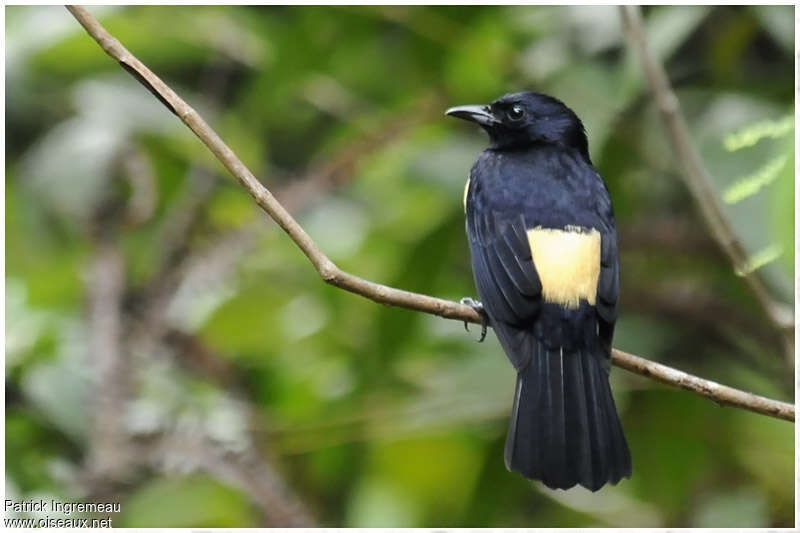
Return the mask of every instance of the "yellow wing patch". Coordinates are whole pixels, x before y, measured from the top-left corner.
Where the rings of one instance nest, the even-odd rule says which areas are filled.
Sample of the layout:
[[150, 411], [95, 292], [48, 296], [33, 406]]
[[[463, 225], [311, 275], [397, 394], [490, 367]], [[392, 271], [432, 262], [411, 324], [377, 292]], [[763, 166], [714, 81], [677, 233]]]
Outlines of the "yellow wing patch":
[[559, 229], [543, 228], [539, 226], [527, 231], [528, 238], [533, 260], [541, 282], [544, 301], [560, 304], [568, 308], [577, 308], [581, 299], [585, 299], [591, 305], [595, 304], [601, 257], [601, 234], [596, 230], [568, 226], [563, 230]]
[[469, 175], [465, 185], [463, 195], [463, 201], [464, 211], [466, 214], [467, 206], [467, 200], [470, 183], [470, 178]]

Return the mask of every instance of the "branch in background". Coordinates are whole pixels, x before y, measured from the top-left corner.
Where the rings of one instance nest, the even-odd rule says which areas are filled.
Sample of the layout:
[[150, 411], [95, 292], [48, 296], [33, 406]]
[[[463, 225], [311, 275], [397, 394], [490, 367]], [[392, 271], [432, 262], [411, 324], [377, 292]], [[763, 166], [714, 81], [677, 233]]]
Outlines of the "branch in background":
[[214, 190], [217, 178], [213, 171], [200, 165], [193, 165], [189, 172], [185, 182], [179, 203], [170, 210], [169, 217], [165, 221], [161, 237], [161, 263], [157, 269], [152, 281], [147, 284], [157, 287], [155, 291], [160, 292], [161, 288], [171, 284], [169, 280], [171, 271], [181, 264], [190, 247], [192, 229], [196, 226], [201, 218], [201, 211]]
[[[426, 99], [411, 110], [403, 110], [399, 116], [389, 118], [362, 135], [339, 152], [323, 162], [311, 165], [309, 169], [302, 173], [302, 177], [293, 179], [276, 191], [275, 196], [284, 207], [293, 212], [300, 212], [333, 190], [347, 183], [359, 163], [365, 157], [401, 138], [410, 128], [426, 119], [433, 111], [432, 99]], [[176, 309], [177, 296], [194, 292], [207, 291], [209, 286], [221, 286], [233, 271], [240, 258], [255, 248], [264, 231], [263, 213], [259, 211], [259, 216], [238, 227], [211, 238], [211, 242], [190, 254], [185, 260], [182, 269], [175, 274], [181, 282], [160, 293], [165, 304], [156, 310]]]
[[763, 346], [778, 353], [782, 350], [781, 341], [764, 321], [756, 320], [753, 310], [743, 308], [732, 301], [718, 295], [697, 283], [672, 283], [659, 283], [656, 287], [632, 283], [625, 285], [625, 304], [627, 309], [636, 313], [656, 315], [683, 323], [688, 327], [704, 331], [706, 335], [713, 334], [720, 340], [726, 337], [726, 332], [735, 332], [740, 335], [746, 335]]
[[669, 217], [649, 217], [636, 220], [617, 230], [621, 253], [647, 251], [688, 254], [695, 256], [711, 257], [718, 258], [723, 257], [714, 243], [706, 233], [697, 231], [697, 226], [692, 221]]
[[[155, 201], [152, 171], [142, 153], [133, 147], [126, 147], [120, 156], [119, 172], [130, 184], [133, 192], [125, 210], [120, 198], [111, 193], [98, 207], [92, 221], [91, 237], [96, 249], [91, 268], [86, 277], [90, 303], [90, 325], [96, 385], [93, 424], [86, 467], [78, 486], [93, 499], [119, 500], [137, 478], [138, 469], [148, 466], [159, 472], [170, 473], [178, 465], [184, 472], [202, 470], [241, 490], [264, 512], [265, 525], [275, 527], [310, 527], [314, 525], [313, 516], [285, 484], [274, 467], [258, 449], [255, 439], [249, 436], [242, 449], [227, 449], [206, 435], [203, 428], [184, 423], [144, 437], [136, 435], [122, 415], [130, 397], [133, 354], [151, 354], [155, 345], [162, 342], [176, 353], [179, 362], [225, 382], [227, 394], [236, 396], [241, 387], [224, 365], [224, 361], [169, 328], [165, 322], [165, 305], [180, 283], [183, 263], [191, 250], [189, 239], [202, 216], [202, 210], [218, 177], [205, 167], [194, 165], [187, 176], [182, 199], [167, 216], [161, 241], [163, 260], [144, 290], [132, 298], [136, 305], [132, 312], [123, 313], [125, 289], [124, 259], [119, 248], [120, 231], [123, 221], [134, 224], [144, 221], [152, 214]], [[206, 77], [214, 100], [221, 99], [225, 74], [214, 68]], [[245, 420], [254, 418], [246, 402], [234, 401]]]
[[[240, 400], [242, 386], [234, 372], [227, 366], [223, 357], [218, 356], [191, 336], [170, 328], [162, 339], [152, 338], [169, 326], [163, 328], [143, 330], [134, 327], [131, 352], [152, 352], [149, 347], [142, 347], [142, 343], [162, 342], [175, 353], [175, 358], [180, 365], [188, 368], [195, 374], [212, 379], [223, 386], [226, 395], [247, 424], [246, 437], [239, 440], [236, 448], [232, 449], [209, 436], [206, 425], [191, 419], [178, 419], [169, 425], [151, 433], [137, 434], [135, 428], [116, 426], [116, 437], [121, 449], [126, 451], [128, 474], [134, 473], [137, 467], [148, 466], [158, 472], [168, 475], [177, 471], [183, 474], [199, 471], [203, 471], [239, 489], [264, 512], [265, 527], [312, 527], [316, 524], [313, 515], [287, 485], [273, 464], [259, 448], [250, 428], [255, 417], [247, 402]], [[108, 499], [109, 490], [96, 490], [96, 498]], [[129, 321], [136, 322], [137, 318], [127, 315]]]
[[[218, 177], [215, 172], [199, 163], [191, 164], [178, 204], [170, 209], [163, 226], [161, 237], [162, 262], [156, 270], [152, 284], [159, 293], [162, 286], [169, 286], [172, 270], [181, 263], [188, 252], [191, 232], [201, 218], [201, 212], [214, 190]], [[208, 100], [207, 113], [213, 118], [218, 115], [220, 102], [224, 101], [224, 96], [234, 69], [234, 65], [231, 59], [224, 57], [217, 60], [205, 70], [200, 83]]]
[[[710, 292], [701, 284], [688, 285], [680, 283], [654, 291], [641, 286], [628, 286], [626, 281], [623, 292], [626, 309], [635, 313], [642, 312], [664, 316], [684, 323], [691, 328], [706, 333], [717, 332], [716, 338], [729, 348], [738, 349], [729, 339], [732, 332], [743, 332], [769, 349], [781, 363], [780, 374], [776, 379], [793, 391], [793, 372], [786, 372], [787, 357], [794, 359], [793, 351], [786, 352], [786, 340], [783, 335], [775, 335], [775, 325], [758, 314], [759, 308], [744, 307]], [[691, 221], [667, 217], [645, 218], [620, 228], [619, 239], [623, 265], [634, 256], [650, 259], [651, 254], [700, 258], [727, 263], [727, 258], [707, 232], [697, 231], [697, 225]], [[763, 371], [763, 361], [756, 361], [756, 357], [748, 357], [748, 361], [755, 370]], [[626, 277], [628, 281], [634, 278]]]
[[261, 418], [243, 399], [243, 386], [233, 368], [227, 363], [228, 359], [207, 346], [197, 337], [174, 328], [168, 330], [162, 341], [174, 352], [176, 361], [193, 374], [212, 380], [224, 389], [247, 424], [245, 444], [243, 449], [231, 450], [221, 446], [208, 436], [203, 427], [195, 428], [185, 424], [178, 429], [164, 432], [139, 440], [142, 454], [158, 471], [170, 471], [179, 466], [182, 471], [203, 470], [241, 490], [266, 513], [266, 527], [315, 527], [315, 518], [303, 503], [287, 486], [254, 437], [253, 423]]
[[83, 482], [90, 493], [98, 494], [105, 492], [115, 483], [126, 480], [130, 472], [131, 457], [127, 445], [123, 414], [130, 387], [128, 363], [123, 342], [122, 313], [122, 302], [125, 285], [125, 273], [124, 262], [118, 240], [119, 218], [121, 211], [112, 194], [97, 207], [91, 221], [89, 231], [94, 248], [89, 268], [85, 275], [88, 297], [88, 329], [90, 333], [90, 363], [94, 371], [92, 420]]
[[730, 260], [738, 274], [742, 276], [750, 290], [766, 314], [783, 336], [787, 360], [793, 367], [794, 349], [794, 322], [791, 308], [773, 298], [757, 273], [747, 269], [748, 255], [722, 211], [710, 186], [711, 180], [701, 158], [691, 143], [691, 136], [679, 102], [673, 91], [663, 66], [654, 56], [649, 48], [639, 8], [635, 6], [620, 6], [623, 22], [632, 44], [639, 56], [670, 141], [684, 169], [683, 178], [699, 210], [717, 243]]
[[[131, 299], [139, 310], [139, 317], [152, 317], [154, 321], [160, 322], [168, 301], [179, 285], [182, 268], [191, 249], [190, 243], [193, 231], [202, 218], [202, 209], [213, 192], [217, 183], [217, 175], [210, 169], [200, 164], [192, 164], [188, 172], [183, 187], [175, 206], [167, 213], [160, 236], [160, 261], [156, 268], [155, 272], [142, 290], [133, 293]], [[219, 102], [223, 100], [234, 66], [233, 62], [230, 58], [224, 57], [217, 60], [205, 70], [200, 83], [208, 97], [207, 112], [213, 117], [218, 114]]]
[[303, 503], [291, 492], [275, 469], [250, 442], [244, 450], [234, 451], [225, 449], [206, 435], [203, 429], [184, 425], [162, 433], [138, 439], [137, 458], [160, 472], [188, 472], [203, 471], [239, 489], [265, 513], [265, 527], [315, 527], [314, 519]]
[[[728, 352], [731, 361], [736, 360], [755, 373], [767, 377], [782, 386], [783, 391], [791, 397], [794, 390], [794, 375], [787, 372], [782, 357], [783, 345], [780, 337], [774, 334], [774, 330], [768, 322], [756, 319], [758, 309], [747, 309], [709, 290], [704, 286], [692, 283], [668, 283], [655, 287], [633, 284], [624, 286], [625, 308], [636, 316], [651, 316], [655, 320], [665, 319], [681, 325], [686, 334], [672, 337], [668, 344], [663, 346], [662, 353], [673, 364], [687, 363], [697, 368], [698, 354], [691, 339], [693, 335], [702, 337], [711, 345], [707, 348]], [[758, 355], [762, 352], [751, 350], [751, 346], [757, 346], [767, 352], [776, 356], [770, 363]]]
[[[249, 193], [260, 207], [276, 221], [309, 259], [325, 282], [380, 303], [402, 307], [461, 321], [480, 323], [481, 317], [470, 307], [459, 303], [397, 289], [362, 279], [339, 269], [325, 254], [289, 213], [257, 179], [209, 126], [202, 117], [103, 28], [85, 8], [78, 6], [67, 6], [70, 11], [86, 30], [110, 56], [119, 62], [152, 92], [194, 132]], [[793, 405], [764, 398], [721, 385], [615, 349], [612, 353], [612, 362], [622, 368], [696, 393], [722, 404], [734, 406], [775, 417], [793, 421], [795, 416]]]
[[[190, 173], [181, 202], [169, 213], [162, 239], [162, 257], [166, 257], [152, 279], [142, 291], [131, 298], [136, 316], [142, 317], [142, 328], [160, 329], [165, 320], [164, 313], [173, 308], [177, 295], [205, 289], [210, 285], [219, 285], [231, 273], [241, 257], [255, 247], [263, 233], [264, 223], [262, 216], [258, 216], [240, 226], [211, 237], [211, 241], [195, 251], [190, 245], [191, 232], [201, 220], [201, 208], [212, 192], [217, 181], [211, 170], [196, 164]], [[276, 192], [275, 196], [290, 211], [302, 210], [335, 188], [345, 184], [364, 157], [402, 137], [404, 133], [433, 114], [436, 108], [435, 97], [425, 98], [411, 110], [403, 110], [398, 116], [390, 117], [375, 127], [368, 128], [358, 139], [319, 163], [313, 164], [297, 178], [291, 179]], [[216, 90], [209, 89], [210, 94], [219, 96], [221, 83], [215, 76]], [[222, 69], [224, 74], [231, 69]]]
[[155, 177], [152, 166], [140, 147], [128, 142], [119, 155], [119, 162], [120, 170], [123, 174], [131, 189], [130, 198], [127, 204], [125, 222], [133, 227], [144, 223], [152, 217], [157, 203], [157, 193], [155, 185]]
[[217, 383], [221, 389], [238, 393], [242, 388], [236, 369], [229, 363], [230, 359], [216, 353], [202, 342], [200, 338], [193, 334], [187, 333], [177, 328], [170, 328], [165, 334], [162, 340], [165, 346], [175, 353], [178, 365], [193, 374]]
[[434, 97], [424, 98], [420, 104], [409, 110], [405, 110], [398, 116], [382, 122], [376, 127], [365, 132], [363, 136], [336, 155], [330, 160], [313, 166], [303, 174], [302, 179], [294, 180], [276, 191], [276, 196], [284, 207], [290, 211], [300, 210], [334, 188], [346, 182], [364, 157], [388, 145], [419, 124], [427, 120], [436, 113], [434, 109], [438, 102]]

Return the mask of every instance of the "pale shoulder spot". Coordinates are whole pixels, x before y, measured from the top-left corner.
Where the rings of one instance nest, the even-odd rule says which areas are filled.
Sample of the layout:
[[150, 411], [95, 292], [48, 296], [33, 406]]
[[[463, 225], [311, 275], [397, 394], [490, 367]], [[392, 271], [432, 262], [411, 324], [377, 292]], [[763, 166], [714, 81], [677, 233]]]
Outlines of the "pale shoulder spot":
[[470, 177], [468, 176], [464, 189], [463, 196], [463, 203], [464, 211], [466, 214], [467, 204], [467, 199], [469, 190], [470, 182]]
[[568, 226], [563, 229], [543, 228], [539, 226], [526, 231], [532, 256], [542, 285], [542, 293], [545, 301], [560, 304], [568, 308], [577, 308], [583, 298], [591, 305], [595, 304], [601, 257], [601, 234], [595, 229], [576, 226]]

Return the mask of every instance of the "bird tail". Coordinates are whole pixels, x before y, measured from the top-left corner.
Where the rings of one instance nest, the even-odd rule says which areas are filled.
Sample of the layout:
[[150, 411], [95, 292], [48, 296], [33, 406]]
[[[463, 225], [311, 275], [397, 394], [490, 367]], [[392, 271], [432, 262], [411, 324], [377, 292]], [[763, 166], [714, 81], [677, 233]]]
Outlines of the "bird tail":
[[505, 448], [505, 462], [509, 471], [518, 471], [527, 478], [540, 480], [550, 488], [566, 489], [579, 484], [594, 492], [607, 483], [616, 484], [622, 477], [630, 477], [632, 467], [630, 453], [616, 409], [608, 380], [607, 356], [601, 347], [568, 351], [548, 348], [532, 335], [527, 338], [532, 346], [532, 356], [527, 366], [518, 372], [514, 401]]

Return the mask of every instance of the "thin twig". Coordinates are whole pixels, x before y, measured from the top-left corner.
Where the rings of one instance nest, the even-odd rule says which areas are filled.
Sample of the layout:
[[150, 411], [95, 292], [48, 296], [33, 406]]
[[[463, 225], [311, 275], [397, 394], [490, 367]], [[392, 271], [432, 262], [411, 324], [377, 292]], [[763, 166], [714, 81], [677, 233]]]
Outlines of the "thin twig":
[[[278, 223], [309, 259], [325, 282], [383, 304], [402, 307], [461, 321], [480, 323], [481, 317], [470, 307], [459, 303], [389, 287], [363, 279], [341, 270], [329, 259], [289, 213], [255, 177], [231, 150], [195, 111], [102, 27], [99, 23], [85, 8], [78, 6], [67, 6], [70, 11], [86, 30], [110, 56], [118, 61], [189, 127], [237, 179], [264, 211]], [[674, 386], [686, 389], [724, 404], [739, 407], [763, 414], [792, 421], [795, 417], [793, 405], [757, 396], [720, 385], [618, 350], [612, 350], [612, 363], [637, 374], [649, 376]]]
[[638, 6], [620, 6], [624, 25], [633, 46], [637, 51], [670, 141], [684, 169], [682, 176], [700, 212], [716, 241], [733, 265], [737, 273], [743, 277], [750, 290], [766, 314], [783, 336], [789, 362], [793, 365], [794, 343], [794, 322], [791, 307], [774, 299], [756, 272], [747, 269], [748, 255], [722, 211], [710, 185], [711, 179], [704, 163], [691, 142], [691, 136], [679, 102], [673, 91], [664, 67], [653, 55], [648, 44]]
[[795, 405], [769, 399], [713, 382], [655, 362], [649, 361], [628, 353], [615, 349], [613, 356], [615, 365], [640, 375], [651, 377], [663, 383], [690, 391], [710, 399], [721, 405], [733, 406], [782, 419], [791, 421], [795, 420]]

